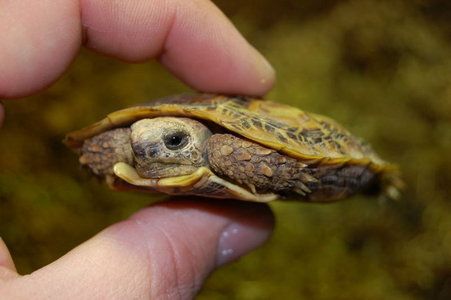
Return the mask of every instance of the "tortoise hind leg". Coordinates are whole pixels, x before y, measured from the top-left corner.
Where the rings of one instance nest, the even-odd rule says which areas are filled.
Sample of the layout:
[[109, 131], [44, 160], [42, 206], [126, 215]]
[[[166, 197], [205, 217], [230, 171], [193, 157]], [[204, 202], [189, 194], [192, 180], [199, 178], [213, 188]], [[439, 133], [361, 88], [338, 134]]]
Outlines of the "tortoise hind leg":
[[323, 202], [336, 201], [350, 196], [360, 192], [370, 193], [373, 189], [378, 194], [379, 186], [378, 177], [376, 173], [371, 170], [367, 165], [362, 165], [342, 164], [344, 165], [323, 165], [311, 166], [307, 171], [313, 176], [318, 179], [317, 181], [308, 183], [307, 185], [313, 192], [307, 196], [310, 201]]

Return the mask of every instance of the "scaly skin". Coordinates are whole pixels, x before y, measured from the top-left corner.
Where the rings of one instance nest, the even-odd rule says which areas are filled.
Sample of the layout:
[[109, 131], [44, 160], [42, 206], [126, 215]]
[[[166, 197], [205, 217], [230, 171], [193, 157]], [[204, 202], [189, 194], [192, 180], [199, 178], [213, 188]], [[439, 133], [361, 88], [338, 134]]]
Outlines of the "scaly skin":
[[89, 167], [94, 174], [101, 177], [109, 175], [113, 175], [113, 167], [116, 162], [124, 162], [129, 164], [133, 164], [133, 155], [131, 147], [130, 135], [131, 131], [130, 128], [119, 128], [104, 132], [85, 141], [81, 150], [81, 155], [79, 159], [80, 163]]
[[226, 178], [259, 193], [274, 192], [281, 194], [286, 194], [291, 193], [297, 190], [302, 194], [302, 188], [305, 186], [302, 181], [314, 180], [311, 176], [305, 177], [303, 170], [307, 166], [293, 158], [282, 155], [275, 151], [261, 146], [255, 143], [234, 136], [230, 134], [215, 134], [208, 141], [206, 150], [210, 167], [215, 173], [221, 177]]
[[377, 175], [364, 165], [308, 165], [255, 143], [229, 134], [215, 134], [209, 140], [206, 148], [211, 169], [219, 176], [247, 187], [257, 193], [273, 192], [282, 196], [291, 196], [300, 197], [308, 201], [327, 202], [347, 197], [358, 192], [371, 190], [376, 182]]
[[[301, 198], [306, 201], [313, 201], [322, 202], [336, 200], [349, 196], [358, 192], [371, 189], [376, 181], [377, 175], [365, 166], [357, 165], [333, 165], [307, 164], [245, 139], [229, 134], [213, 134], [205, 143], [205, 156], [207, 160], [207, 166], [218, 176], [258, 194], [267, 193], [275, 193], [283, 197], [291, 197]], [[81, 151], [80, 162], [89, 167], [94, 174], [108, 178], [113, 176], [113, 166], [118, 162], [124, 162], [137, 167], [137, 163], [132, 150], [131, 130], [127, 128], [120, 128], [107, 131], [85, 141]], [[185, 175], [184, 170], [174, 166], [170, 166], [172, 176]], [[154, 173], [158, 172], [159, 168], [155, 168], [151, 163], [144, 166]], [[157, 174], [155, 178], [164, 177]], [[213, 193], [209, 189], [209, 194]]]
[[[145, 118], [172, 117], [197, 120], [207, 126], [213, 124], [220, 130], [248, 140], [275, 151], [281, 155], [309, 165], [308, 171], [317, 173], [308, 175], [322, 179], [316, 185], [309, 181], [309, 185], [303, 181], [308, 189], [322, 192], [310, 193], [309, 198], [315, 201], [331, 199], [337, 200], [348, 196], [369, 185], [381, 186], [380, 192], [389, 199], [398, 199], [403, 185], [397, 166], [382, 160], [367, 143], [352, 134], [332, 119], [319, 115], [303, 111], [297, 108], [279, 103], [244, 97], [219, 95], [198, 94], [190, 96], [173, 96], [111, 113], [104, 119], [85, 128], [68, 134], [65, 140], [66, 145], [78, 151], [85, 141], [101, 133], [121, 127], [128, 127], [135, 122]], [[252, 188], [253, 183], [240, 179], [247, 188]], [[294, 188], [300, 194], [307, 189], [303, 186]], [[278, 184], [275, 188], [284, 190]], [[261, 185], [263, 190], [268, 188]], [[144, 174], [143, 168], [139, 171]], [[374, 179], [378, 184], [373, 184]]]

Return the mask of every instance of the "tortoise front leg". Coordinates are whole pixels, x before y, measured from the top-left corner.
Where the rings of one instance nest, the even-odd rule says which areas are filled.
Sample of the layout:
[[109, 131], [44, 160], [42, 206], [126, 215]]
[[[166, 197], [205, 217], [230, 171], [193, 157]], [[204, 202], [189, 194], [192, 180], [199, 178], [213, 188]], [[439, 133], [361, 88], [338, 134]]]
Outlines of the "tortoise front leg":
[[305, 196], [312, 191], [305, 184], [318, 181], [306, 172], [307, 165], [295, 159], [279, 153], [272, 149], [267, 148], [256, 143], [230, 134], [214, 134], [208, 141], [206, 149], [208, 159], [210, 167], [218, 176], [228, 179], [241, 185], [246, 186], [255, 194], [272, 192], [277, 194], [288, 195], [292, 194], [296, 195]]

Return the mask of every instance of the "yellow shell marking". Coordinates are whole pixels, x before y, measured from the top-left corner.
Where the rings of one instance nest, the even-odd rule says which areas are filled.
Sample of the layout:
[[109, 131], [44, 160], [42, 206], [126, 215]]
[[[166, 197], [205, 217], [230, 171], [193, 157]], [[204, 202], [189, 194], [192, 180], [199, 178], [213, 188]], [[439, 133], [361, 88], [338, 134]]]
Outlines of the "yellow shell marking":
[[274, 102], [234, 97], [207, 95], [197, 95], [197, 96], [169, 98], [161, 101], [124, 109], [111, 113], [104, 119], [83, 129], [68, 134], [65, 140], [66, 145], [75, 148], [79, 148], [84, 140], [111, 128], [126, 126], [141, 118], [163, 116], [182, 116], [211, 121], [237, 134], [298, 159], [307, 163], [336, 164], [353, 164], [366, 165], [375, 172], [397, 172], [397, 168], [381, 159], [370, 147], [354, 136], [336, 122], [326, 117], [315, 114], [305, 112], [294, 107]]

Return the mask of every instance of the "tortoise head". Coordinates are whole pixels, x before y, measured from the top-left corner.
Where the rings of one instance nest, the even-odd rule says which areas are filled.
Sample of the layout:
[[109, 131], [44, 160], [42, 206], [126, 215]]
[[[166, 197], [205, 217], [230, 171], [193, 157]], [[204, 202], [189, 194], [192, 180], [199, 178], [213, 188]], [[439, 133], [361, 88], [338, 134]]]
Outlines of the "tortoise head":
[[205, 126], [199, 122], [188, 118], [162, 117], [157, 118], [143, 119], [138, 121], [131, 125], [131, 134], [130, 139], [137, 173], [144, 178], [163, 178], [184, 175], [193, 173], [200, 167], [207, 165], [207, 161], [204, 154], [205, 142], [211, 135], [210, 130]]

